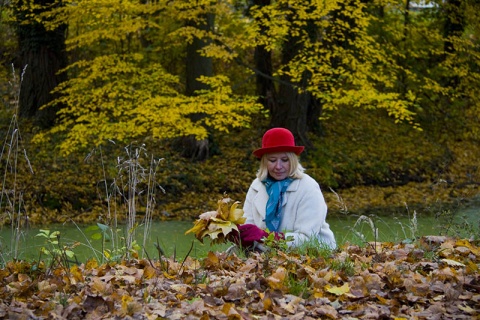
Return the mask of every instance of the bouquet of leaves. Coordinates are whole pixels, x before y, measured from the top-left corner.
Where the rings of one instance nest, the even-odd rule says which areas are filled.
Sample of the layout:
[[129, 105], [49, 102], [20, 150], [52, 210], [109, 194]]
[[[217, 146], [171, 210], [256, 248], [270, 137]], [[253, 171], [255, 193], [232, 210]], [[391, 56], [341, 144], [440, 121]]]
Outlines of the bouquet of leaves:
[[195, 233], [195, 237], [201, 242], [203, 243], [203, 238], [207, 236], [210, 237], [212, 244], [218, 244], [227, 242], [227, 236], [233, 232], [239, 232], [237, 225], [245, 223], [246, 218], [243, 217], [243, 210], [237, 207], [241, 202], [235, 201], [226, 196], [224, 198], [218, 201], [218, 207], [216, 211], [211, 211], [203, 213], [199, 217], [194, 223], [194, 227], [188, 230], [185, 234], [191, 233]]

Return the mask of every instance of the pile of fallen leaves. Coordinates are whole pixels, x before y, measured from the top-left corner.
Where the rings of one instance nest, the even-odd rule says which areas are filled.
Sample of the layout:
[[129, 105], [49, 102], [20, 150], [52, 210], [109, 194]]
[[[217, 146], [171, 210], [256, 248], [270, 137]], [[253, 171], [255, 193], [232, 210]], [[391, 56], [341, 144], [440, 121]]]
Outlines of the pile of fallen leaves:
[[478, 271], [480, 259], [480, 248], [469, 241], [435, 236], [421, 238], [416, 244], [370, 243], [363, 247], [346, 245], [327, 257], [289, 254], [283, 252], [255, 253], [243, 258], [231, 252], [211, 253], [205, 259], [197, 260], [189, 257], [183, 261], [176, 261], [171, 258], [156, 261], [144, 259], [99, 265], [94, 259], [80, 265], [50, 267], [24, 262], [9, 262], [0, 272], [0, 317], [14, 319], [102, 319], [106, 318], [159, 319], [313, 319], [467, 319], [478, 318], [480, 311], [480, 279]]

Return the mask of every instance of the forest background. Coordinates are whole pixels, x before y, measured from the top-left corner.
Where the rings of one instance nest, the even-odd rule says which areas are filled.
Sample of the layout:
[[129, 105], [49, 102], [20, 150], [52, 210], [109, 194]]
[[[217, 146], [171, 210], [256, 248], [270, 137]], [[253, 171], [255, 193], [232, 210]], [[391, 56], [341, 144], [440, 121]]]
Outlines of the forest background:
[[[332, 215], [350, 212], [405, 213], [413, 208], [422, 214], [433, 214], [471, 204], [478, 194], [480, 56], [478, 2], [471, 0], [424, 1], [421, 5], [412, 1], [384, 0], [289, 1], [285, 0], [219, 1], [14, 0], [2, 1], [0, 28], [2, 68], [0, 72], [3, 107], [1, 113], [3, 187], [1, 204], [3, 224], [16, 219], [42, 224], [72, 220], [87, 223], [106, 220], [106, 208], [114, 203], [130, 205], [135, 192], [140, 214], [150, 210], [157, 219], [191, 219], [214, 208], [224, 193], [241, 202], [259, 165], [250, 152], [260, 146], [263, 131], [274, 126], [288, 127], [306, 150], [301, 159], [308, 172], [321, 184]], [[136, 169], [135, 184], [131, 184], [132, 167]]]

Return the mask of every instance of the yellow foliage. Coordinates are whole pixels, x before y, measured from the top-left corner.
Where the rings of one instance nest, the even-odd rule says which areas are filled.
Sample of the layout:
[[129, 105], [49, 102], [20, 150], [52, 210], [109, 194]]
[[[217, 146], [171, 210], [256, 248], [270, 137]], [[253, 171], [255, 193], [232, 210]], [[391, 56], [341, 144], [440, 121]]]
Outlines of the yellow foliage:
[[[141, 54], [121, 55], [113, 54], [98, 57], [91, 61], [79, 61], [69, 68], [82, 68], [79, 76], [59, 85], [56, 90], [62, 96], [50, 104], [62, 103], [65, 107], [59, 113], [60, 120], [58, 125], [51, 130], [49, 134], [65, 133], [65, 139], [60, 146], [60, 150], [66, 155], [79, 148], [83, 148], [92, 144], [98, 146], [112, 139], [127, 142], [149, 134], [154, 138], [161, 139], [192, 135], [201, 140], [207, 137], [207, 128], [228, 132], [230, 128], [248, 126], [251, 114], [258, 112], [259, 108], [253, 98], [233, 95], [226, 77], [202, 78], [213, 89], [201, 91], [196, 97], [189, 97], [178, 92], [178, 78], [168, 73], [159, 65], [153, 64], [143, 68], [137, 67], [143, 58]], [[189, 114], [203, 112], [207, 116], [196, 122], [192, 121]], [[34, 141], [43, 141], [47, 136], [43, 132], [35, 137]]]
[[[189, 27], [184, 21], [191, 22], [203, 18], [205, 14], [216, 14], [226, 22], [229, 11], [228, 3], [216, 5], [210, 1], [164, 1], [146, 2], [134, 0], [121, 1], [107, 0], [67, 1], [60, 6], [43, 10], [41, 14], [35, 14], [37, 7], [31, 3], [21, 9], [31, 15], [32, 21], [41, 22], [50, 31], [61, 25], [68, 25], [70, 33], [66, 43], [68, 51], [82, 52], [63, 72], [67, 72], [70, 78], [55, 89], [56, 99], [46, 106], [62, 105], [57, 126], [48, 132], [41, 132], [36, 136], [35, 141], [47, 142], [54, 134], [62, 134], [64, 140], [59, 148], [63, 154], [69, 154], [80, 148], [100, 145], [109, 140], [129, 143], [140, 137], [150, 136], [156, 139], [166, 139], [190, 135], [199, 140], [205, 139], [211, 130], [227, 132], [233, 128], [248, 126], [251, 115], [260, 109], [255, 97], [235, 95], [232, 91], [229, 79], [223, 76], [200, 79], [212, 89], [201, 92], [195, 97], [184, 96], [183, 85], [176, 74], [166, 70], [161, 57], [163, 53], [150, 54], [144, 47], [145, 42], [153, 42], [163, 50], [173, 52], [176, 45], [185, 46], [184, 38], [188, 42], [195, 38], [203, 39], [216, 37], [214, 33]], [[230, 60], [237, 55], [230, 48], [238, 43], [243, 46], [250, 41], [222, 40], [226, 46], [210, 42], [210, 46], [205, 48], [203, 53], [207, 56]], [[201, 113], [205, 116], [199, 121], [193, 121], [190, 115]], [[235, 20], [239, 29], [244, 22]], [[232, 35], [233, 30], [227, 32]]]

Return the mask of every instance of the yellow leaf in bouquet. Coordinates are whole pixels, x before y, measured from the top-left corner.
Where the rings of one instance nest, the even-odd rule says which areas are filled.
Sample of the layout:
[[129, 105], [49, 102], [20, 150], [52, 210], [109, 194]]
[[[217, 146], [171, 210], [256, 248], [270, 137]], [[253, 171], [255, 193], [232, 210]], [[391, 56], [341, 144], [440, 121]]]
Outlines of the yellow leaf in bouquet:
[[213, 232], [220, 230], [221, 233], [225, 236], [231, 232], [232, 230], [236, 230], [238, 231], [236, 224], [230, 221], [221, 220], [216, 218], [212, 218], [209, 226], [209, 230]]
[[206, 234], [213, 240], [217, 239], [219, 235], [221, 232], [221, 230], [219, 229], [216, 230], [207, 232]]
[[202, 213], [199, 217], [200, 219], [205, 220], [211, 220], [209, 219], [213, 218], [217, 217], [218, 213], [217, 211], [210, 211], [208, 212]]
[[240, 203], [240, 202], [236, 201], [238, 202], [233, 203], [231, 207], [230, 208], [229, 217], [228, 215], [228, 220], [238, 225], [239, 224], [243, 224], [246, 220], [246, 218], [242, 216], [244, 212], [243, 209], [237, 208]]
[[218, 207], [216, 211], [203, 212], [194, 223], [193, 227], [185, 232], [185, 234], [194, 233], [196, 238], [203, 243], [203, 238], [208, 235], [214, 243], [219, 243], [226, 242], [226, 237], [233, 229], [238, 231], [237, 224], [243, 224], [246, 220], [243, 216], [243, 209], [238, 208], [239, 202], [231, 202], [233, 200], [224, 195], [224, 198], [218, 201]]
[[229, 205], [229, 201], [230, 203], [231, 199], [227, 197], [224, 198], [218, 201], [218, 207], [217, 211], [219, 215], [218, 217], [224, 220], [227, 220], [229, 216], [230, 210]]
[[185, 232], [185, 235], [189, 233], [194, 233], [197, 239], [198, 239], [203, 243], [202, 239], [204, 236], [204, 232], [207, 230], [209, 222], [208, 220], [200, 219], [199, 219], [194, 222], [194, 227], [193, 227]]

